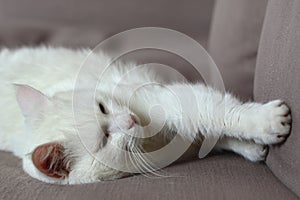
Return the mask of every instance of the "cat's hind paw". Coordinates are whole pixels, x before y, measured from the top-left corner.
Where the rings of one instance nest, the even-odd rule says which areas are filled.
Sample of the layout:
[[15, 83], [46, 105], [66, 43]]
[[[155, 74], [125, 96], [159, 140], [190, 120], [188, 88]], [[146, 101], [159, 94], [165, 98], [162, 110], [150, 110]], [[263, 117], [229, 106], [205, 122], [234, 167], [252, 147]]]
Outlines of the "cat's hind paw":
[[268, 151], [268, 147], [263, 145], [252, 143], [250, 146], [250, 144], [244, 147], [243, 151], [239, 152], [242, 156], [249, 160], [253, 162], [257, 162], [264, 161], [266, 158]]

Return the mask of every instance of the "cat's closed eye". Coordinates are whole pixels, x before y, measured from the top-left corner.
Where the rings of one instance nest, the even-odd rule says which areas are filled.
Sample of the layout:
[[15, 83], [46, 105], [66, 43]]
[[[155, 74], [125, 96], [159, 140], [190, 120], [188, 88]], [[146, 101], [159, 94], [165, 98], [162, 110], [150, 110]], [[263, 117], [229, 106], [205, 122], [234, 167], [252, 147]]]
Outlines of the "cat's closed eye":
[[100, 111], [104, 114], [108, 114], [108, 112], [104, 105], [100, 102], [98, 105], [99, 105], [99, 107]]

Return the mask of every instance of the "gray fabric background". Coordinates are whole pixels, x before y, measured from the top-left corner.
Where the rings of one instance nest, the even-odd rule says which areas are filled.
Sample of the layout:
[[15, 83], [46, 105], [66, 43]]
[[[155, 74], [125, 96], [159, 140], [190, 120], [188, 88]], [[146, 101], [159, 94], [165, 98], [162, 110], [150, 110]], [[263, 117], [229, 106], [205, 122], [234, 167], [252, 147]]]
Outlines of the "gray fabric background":
[[[146, 0], [130, 0], [125, 2], [118, 0], [102, 0], [98, 1], [92, 0], [53, 0], [49, 1], [29, 0], [12, 0], [8, 1], [4, 0], [0, 0], [0, 48], [4, 46], [12, 48], [29, 45], [34, 46], [45, 44], [53, 46], [61, 46], [74, 48], [79, 47], [94, 47], [104, 40], [118, 33], [129, 29], [141, 27], [160, 27], [169, 28], [183, 33], [191, 37], [205, 47], [207, 46], [207, 40], [209, 32], [212, 12], [214, 4], [214, 0], [197, 0], [179, 1], [175, 2], [172, 0], [154, 0], [150, 2]], [[150, 61], [168, 65], [174, 67], [188, 79], [192, 81], [197, 81], [202, 80], [193, 67], [178, 56], [176, 56], [162, 52], [144, 50], [141, 52], [135, 52], [131, 55], [126, 57], [140, 64]], [[120, 48], [117, 44], [111, 48]]]
[[0, 44], [12, 47], [23, 45], [35, 45], [43, 43], [48, 43], [52, 45], [75, 46], [94, 46], [104, 39], [110, 36], [129, 29], [148, 26], [163, 27], [173, 29], [184, 33], [199, 41], [205, 45], [209, 30], [211, 14], [215, 0], [189, 0], [185, 1], [161, 0], [153, 0], [150, 2], [147, 0], [130, 0], [126, 1], [114, 0], [103, 0], [99, 1], [93, 0], [53, 0], [49, 1], [29, 0], [0, 0]]
[[274, 99], [284, 99], [292, 109], [293, 123], [291, 135], [283, 145], [274, 147], [270, 151], [267, 161], [267, 164], [275, 175], [279, 177], [287, 186], [300, 196], [300, 145], [300, 0], [290, 0], [286, 1], [278, 0], [270, 0], [261, 42], [260, 47], [256, 72], [255, 77], [255, 100], [262, 101], [266, 101]]
[[[218, 66], [222, 75], [226, 89], [244, 100], [249, 100], [253, 98], [253, 83], [256, 60], [260, 36], [266, 8], [268, 0], [218, 0], [215, 7], [208, 47], [210, 54]], [[213, 73], [210, 78], [214, 79], [216, 78]]]

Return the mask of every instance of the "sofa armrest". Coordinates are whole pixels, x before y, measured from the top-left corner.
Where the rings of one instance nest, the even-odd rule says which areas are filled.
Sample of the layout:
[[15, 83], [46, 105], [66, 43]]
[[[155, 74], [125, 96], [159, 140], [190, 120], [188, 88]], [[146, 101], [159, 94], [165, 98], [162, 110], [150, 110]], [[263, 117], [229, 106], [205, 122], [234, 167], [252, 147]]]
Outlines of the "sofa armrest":
[[255, 100], [260, 101], [268, 101], [274, 99], [284, 99], [291, 108], [293, 117], [292, 132], [290, 136], [285, 143], [280, 146], [271, 147], [269, 155], [267, 159], [267, 164], [276, 176], [293, 191], [300, 197], [300, 152], [298, 148], [300, 147], [300, 25], [299, 21], [300, 17], [300, 0], [294, 0], [284, 1], [280, 0], [271, 0], [269, 3], [261, 41], [260, 46], [255, 76]]

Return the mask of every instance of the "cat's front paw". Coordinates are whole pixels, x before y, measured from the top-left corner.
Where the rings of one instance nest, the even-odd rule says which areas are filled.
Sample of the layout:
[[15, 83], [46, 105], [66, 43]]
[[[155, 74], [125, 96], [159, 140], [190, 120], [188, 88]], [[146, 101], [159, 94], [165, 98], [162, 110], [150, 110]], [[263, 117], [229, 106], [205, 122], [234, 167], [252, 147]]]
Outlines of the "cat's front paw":
[[256, 114], [257, 114], [256, 121], [257, 119], [257, 127], [261, 133], [254, 138], [254, 142], [261, 144], [277, 144], [283, 142], [289, 134], [290, 133], [291, 125], [291, 117], [290, 110], [286, 104], [282, 101], [280, 100], [276, 100], [265, 104], [258, 110]]

